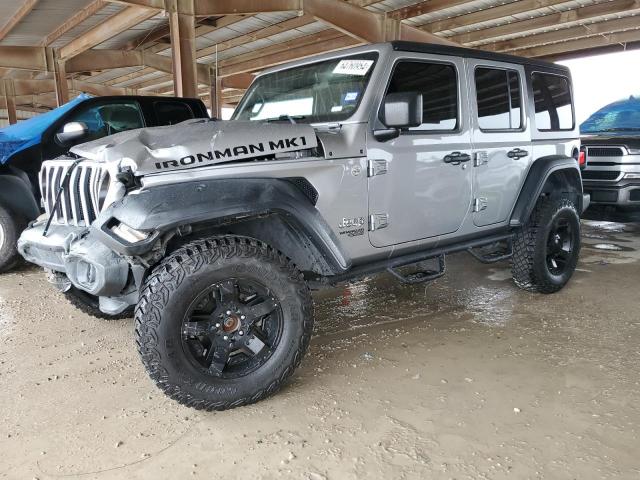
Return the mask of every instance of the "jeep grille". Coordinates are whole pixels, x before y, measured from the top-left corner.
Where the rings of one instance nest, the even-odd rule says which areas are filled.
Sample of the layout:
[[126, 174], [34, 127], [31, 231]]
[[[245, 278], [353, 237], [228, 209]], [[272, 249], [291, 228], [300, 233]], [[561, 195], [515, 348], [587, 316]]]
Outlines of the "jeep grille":
[[[76, 166], [71, 173], [68, 183], [61, 196], [53, 218], [53, 223], [81, 226], [88, 226], [94, 221], [101, 210], [109, 183], [109, 175], [106, 169], [100, 164], [89, 161], [83, 161]], [[45, 161], [39, 175], [40, 189], [46, 214], [50, 215], [53, 209], [57, 193], [60, 186], [73, 162], [69, 159]]]

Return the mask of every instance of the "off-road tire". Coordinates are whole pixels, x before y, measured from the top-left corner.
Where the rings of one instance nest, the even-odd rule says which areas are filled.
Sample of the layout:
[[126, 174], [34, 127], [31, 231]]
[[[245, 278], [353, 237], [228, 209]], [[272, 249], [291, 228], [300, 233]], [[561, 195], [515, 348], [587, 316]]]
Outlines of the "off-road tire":
[[119, 314], [113, 315], [106, 314], [99, 309], [99, 301], [97, 297], [76, 288], [72, 286], [71, 288], [64, 293], [65, 298], [76, 308], [86, 314], [99, 319], [108, 320], [116, 320], [132, 318], [134, 311], [134, 306], [128, 308]]
[[[135, 312], [135, 335], [139, 353], [150, 377], [165, 394], [182, 404], [196, 409], [223, 410], [254, 403], [277, 392], [301, 361], [308, 347], [313, 327], [313, 308], [311, 294], [302, 274], [286, 256], [261, 241], [242, 236], [217, 236], [206, 239], [194, 241], [173, 252], [154, 269], [145, 282]], [[279, 343], [267, 361], [256, 370], [237, 378], [218, 378], [199, 371], [189, 362], [181, 344], [180, 326], [191, 299], [208, 286], [232, 276], [250, 277], [268, 286], [280, 304], [282, 310], [283, 326]]]
[[6, 272], [15, 266], [21, 258], [17, 249], [17, 241], [22, 231], [26, 226], [26, 221], [22, 218], [12, 214], [5, 206], [0, 205], [0, 227], [2, 230], [0, 233], [0, 273]]
[[[528, 222], [516, 234], [513, 245], [513, 253], [511, 265], [513, 279], [517, 286], [528, 291], [542, 293], [555, 293], [564, 287], [571, 277], [576, 267], [578, 261], [580, 248], [580, 218], [574, 202], [566, 196], [546, 196], [540, 198]], [[547, 265], [546, 255], [547, 243], [551, 227], [558, 216], [563, 216], [571, 225], [575, 233], [572, 254], [565, 270], [561, 275], [553, 275]]]

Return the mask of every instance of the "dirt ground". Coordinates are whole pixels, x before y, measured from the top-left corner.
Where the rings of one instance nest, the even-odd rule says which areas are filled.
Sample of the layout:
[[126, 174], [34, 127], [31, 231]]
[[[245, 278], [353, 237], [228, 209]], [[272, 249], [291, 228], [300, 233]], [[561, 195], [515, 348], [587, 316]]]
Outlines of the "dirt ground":
[[163, 396], [147, 378], [133, 345], [132, 320], [104, 322], [87, 317], [71, 308], [36, 269], [27, 267], [0, 277], [0, 478], [21, 479], [179, 479], [288, 478], [304, 480], [341, 479], [640, 479], [640, 224], [585, 222], [583, 255], [577, 272], [567, 289], [550, 297], [519, 291], [511, 282], [507, 263], [486, 267], [461, 254], [450, 258], [448, 276], [428, 286], [403, 287], [384, 275], [316, 294], [316, 329], [309, 353], [292, 381], [277, 395], [255, 405], [220, 413], [203, 413], [184, 408]]

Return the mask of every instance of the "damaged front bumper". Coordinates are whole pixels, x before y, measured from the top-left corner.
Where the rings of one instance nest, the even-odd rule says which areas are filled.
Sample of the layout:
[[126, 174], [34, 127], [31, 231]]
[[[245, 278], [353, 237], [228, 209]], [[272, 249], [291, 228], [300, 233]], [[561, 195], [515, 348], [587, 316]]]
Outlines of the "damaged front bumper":
[[[90, 294], [100, 298], [100, 309], [107, 314], [118, 314], [135, 302], [135, 295], [127, 291], [131, 269], [130, 264], [123, 258], [98, 240], [90, 228], [65, 225], [52, 224], [47, 235], [43, 236], [45, 221], [39, 220], [22, 233], [18, 241], [18, 250], [25, 259], [55, 273], [62, 273], [67, 277], [71, 285]], [[57, 280], [58, 286], [63, 285]]]

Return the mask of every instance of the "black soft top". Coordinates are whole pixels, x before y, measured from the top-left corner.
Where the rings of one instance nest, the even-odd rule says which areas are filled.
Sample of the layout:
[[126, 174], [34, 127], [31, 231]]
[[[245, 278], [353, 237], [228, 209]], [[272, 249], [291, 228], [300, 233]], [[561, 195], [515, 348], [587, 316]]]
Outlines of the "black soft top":
[[569, 69], [564, 66], [546, 61], [505, 54], [468, 48], [438, 44], [403, 41], [392, 41], [391, 44], [394, 50], [421, 53], [445, 55], [460, 57], [480, 59], [518, 64], [546, 70], [551, 70], [569, 75]]

